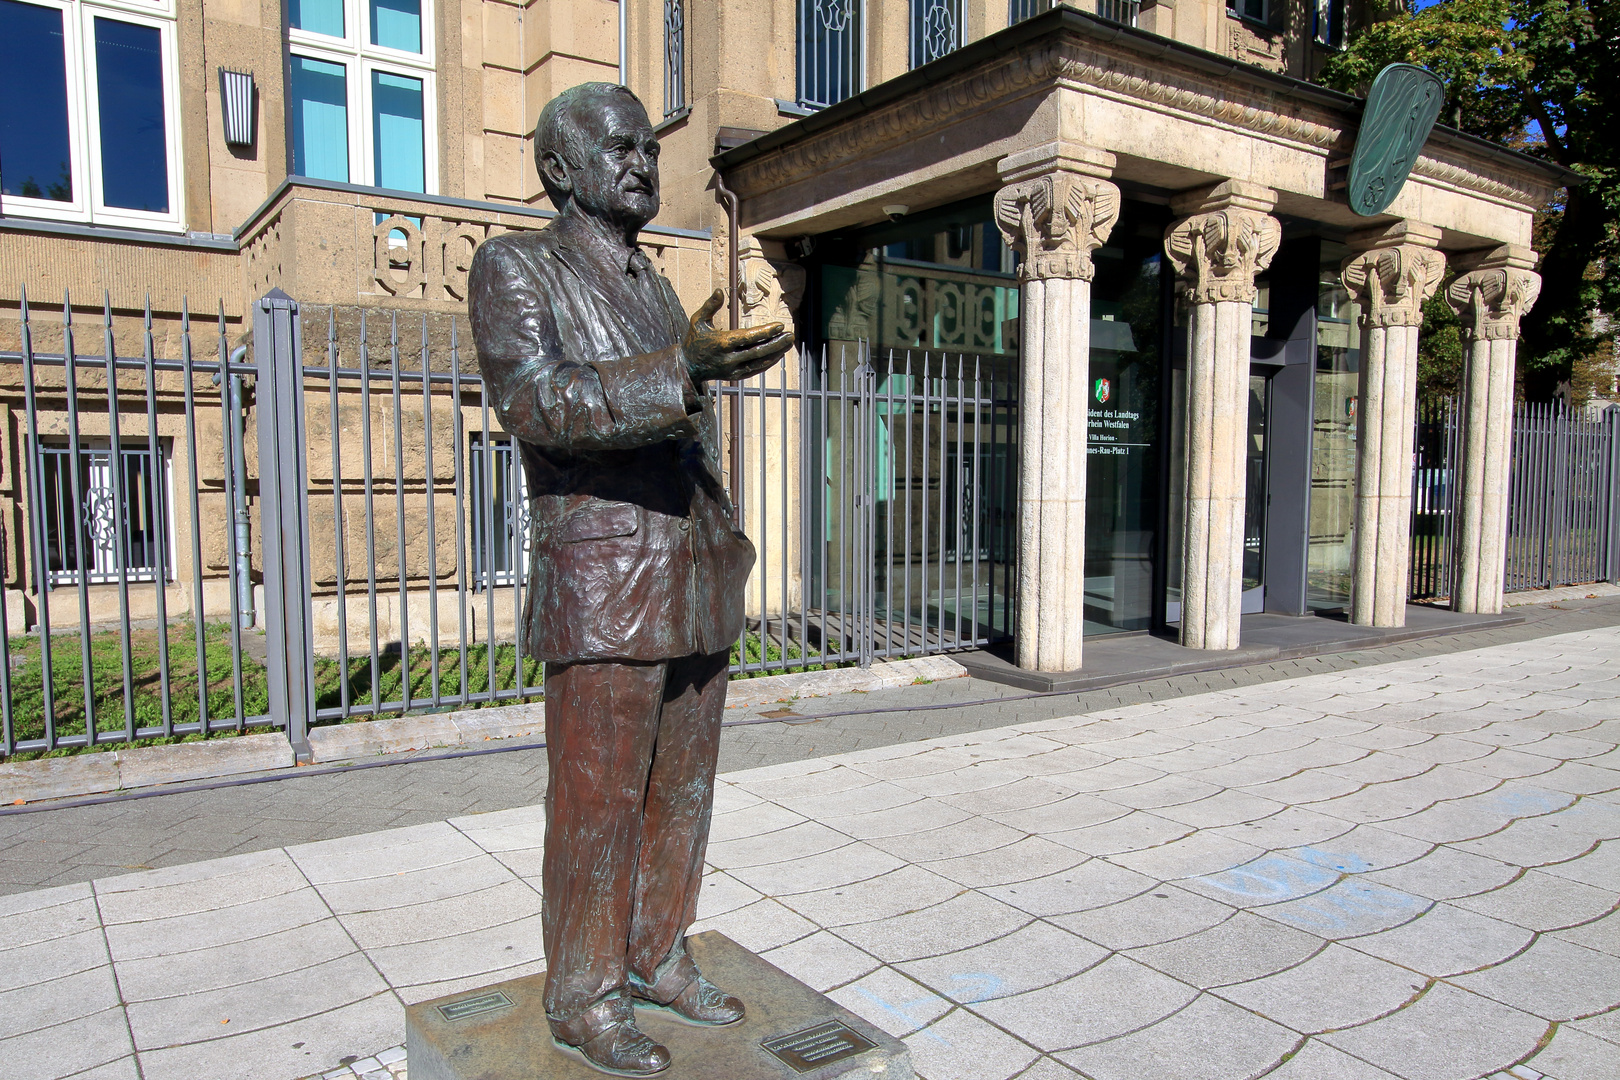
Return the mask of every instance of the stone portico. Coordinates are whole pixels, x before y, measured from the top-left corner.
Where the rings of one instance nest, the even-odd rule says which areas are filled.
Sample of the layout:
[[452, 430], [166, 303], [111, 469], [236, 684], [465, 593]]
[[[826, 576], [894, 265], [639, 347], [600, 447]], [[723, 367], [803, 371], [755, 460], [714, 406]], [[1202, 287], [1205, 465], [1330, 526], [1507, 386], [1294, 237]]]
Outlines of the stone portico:
[[[1356, 624], [1397, 628], [1405, 619], [1416, 365], [1422, 303], [1440, 285], [1447, 265], [1469, 269], [1446, 292], [1468, 331], [1468, 397], [1458, 510], [1461, 538], [1453, 605], [1458, 611], [1499, 612], [1508, 438], [1517, 319], [1533, 302], [1538, 281], [1528, 247], [1533, 214], [1567, 178], [1540, 162], [1444, 128], [1435, 129], [1389, 212], [1371, 220], [1351, 213], [1343, 192], [1360, 114], [1352, 98], [1144, 33], [1061, 9], [970, 44], [948, 58], [716, 156], [715, 165], [740, 200], [740, 230], [770, 243], [851, 232], [895, 216], [994, 193], [995, 223], [1019, 257], [1021, 342], [1016, 663], [1026, 669], [1054, 672], [1082, 668], [1086, 491], [1087, 394], [1093, 252], [1107, 242], [1122, 200], [1170, 209], [1162, 249], [1176, 275], [1179, 309], [1173, 334], [1185, 346], [1185, 408], [1174, 437], [1183, 440], [1175, 534], [1165, 543], [1181, 560], [1179, 640], [1190, 649], [1235, 650], [1244, 606], [1245, 412], [1252, 328], [1261, 317], [1256, 284], [1286, 239], [1311, 234], [1348, 247], [1341, 282], [1362, 312], [1354, 416], [1354, 550], [1347, 616]], [[1291, 600], [1266, 609], [1307, 614]]]

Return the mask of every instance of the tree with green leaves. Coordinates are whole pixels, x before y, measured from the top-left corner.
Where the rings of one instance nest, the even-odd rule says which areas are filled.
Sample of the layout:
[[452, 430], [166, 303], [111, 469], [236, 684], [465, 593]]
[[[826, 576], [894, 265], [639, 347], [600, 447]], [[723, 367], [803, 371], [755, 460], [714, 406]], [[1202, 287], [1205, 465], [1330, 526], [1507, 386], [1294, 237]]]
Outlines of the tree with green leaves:
[[1399, 12], [1362, 30], [1323, 70], [1319, 81], [1341, 90], [1364, 95], [1376, 73], [1391, 62], [1423, 65], [1442, 79], [1447, 95], [1441, 119], [1465, 131], [1548, 160], [1584, 177], [1585, 183], [1565, 188], [1538, 217], [1535, 238], [1543, 284], [1540, 299], [1521, 325], [1520, 369], [1527, 398], [1549, 399], [1561, 382], [1574, 381], [1578, 397], [1598, 356], [1613, 356], [1611, 317], [1620, 314], [1620, 33], [1620, 0], [1440, 0], [1417, 12]]

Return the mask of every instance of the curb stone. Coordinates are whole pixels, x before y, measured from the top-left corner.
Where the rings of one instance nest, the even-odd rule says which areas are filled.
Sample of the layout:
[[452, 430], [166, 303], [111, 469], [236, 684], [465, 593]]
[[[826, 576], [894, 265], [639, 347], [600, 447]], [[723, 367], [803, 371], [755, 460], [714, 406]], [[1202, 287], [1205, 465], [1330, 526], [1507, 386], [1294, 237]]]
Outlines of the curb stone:
[[[194, 743], [124, 749], [18, 762], [0, 762], [0, 805], [64, 798], [297, 767], [285, 734], [270, 732]], [[544, 736], [544, 702], [530, 702], [485, 709], [323, 726], [309, 730], [314, 764], [333, 764], [382, 755], [435, 748], [471, 747], [495, 740]], [[732, 680], [728, 685], [726, 708], [741, 708], [840, 693], [898, 688], [923, 680], [930, 682], [967, 676], [966, 668], [945, 655], [876, 663], [869, 669], [850, 668]]]

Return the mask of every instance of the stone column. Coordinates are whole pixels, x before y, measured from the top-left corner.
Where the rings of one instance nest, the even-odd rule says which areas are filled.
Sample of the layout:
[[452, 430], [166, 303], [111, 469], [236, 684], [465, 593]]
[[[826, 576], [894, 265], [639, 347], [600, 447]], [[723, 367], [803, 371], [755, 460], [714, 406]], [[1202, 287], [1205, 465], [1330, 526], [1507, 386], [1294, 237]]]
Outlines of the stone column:
[[1342, 281], [1361, 306], [1360, 368], [1358, 377], [1356, 526], [1351, 597], [1351, 622], [1360, 625], [1390, 627], [1404, 626], [1409, 571], [1418, 334], [1424, 301], [1433, 294], [1445, 271], [1445, 258], [1435, 247], [1441, 231], [1421, 223], [1405, 221], [1350, 236], [1353, 253], [1342, 265]]
[[1461, 318], [1465, 357], [1463, 405], [1453, 555], [1452, 609], [1469, 613], [1501, 612], [1510, 471], [1516, 350], [1520, 318], [1532, 307], [1540, 291], [1541, 277], [1532, 271], [1538, 257], [1527, 248], [1507, 246], [1459, 261], [1463, 270], [1446, 290], [1446, 301]]
[[1009, 245], [1021, 253], [1021, 364], [1019, 454], [1019, 525], [1016, 663], [1024, 669], [1054, 672], [1081, 667], [1084, 587], [1087, 408], [1086, 386], [1089, 368], [1091, 253], [1105, 241], [1117, 217], [1121, 195], [1107, 179], [1114, 162], [1113, 155], [1060, 141], [1010, 155], [999, 164], [1004, 185], [994, 200], [995, 221]]
[[1174, 222], [1166, 231], [1165, 246], [1189, 306], [1186, 393], [1185, 526], [1183, 536], [1181, 644], [1192, 649], [1229, 650], [1239, 647], [1245, 510], [1249, 356], [1256, 274], [1268, 267], [1281, 241], [1281, 224], [1267, 213], [1276, 199], [1272, 190], [1236, 180], [1175, 198], [1173, 211], [1190, 215]]

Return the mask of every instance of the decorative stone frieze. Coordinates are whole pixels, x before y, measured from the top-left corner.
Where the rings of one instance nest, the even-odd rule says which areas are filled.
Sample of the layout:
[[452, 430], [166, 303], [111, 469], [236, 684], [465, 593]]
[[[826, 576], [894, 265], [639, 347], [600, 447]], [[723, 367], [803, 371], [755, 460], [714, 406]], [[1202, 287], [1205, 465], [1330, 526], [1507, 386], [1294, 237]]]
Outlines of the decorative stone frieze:
[[1541, 279], [1532, 269], [1538, 256], [1528, 249], [1510, 245], [1458, 259], [1462, 271], [1448, 288], [1445, 299], [1462, 320], [1465, 355], [1451, 607], [1458, 612], [1487, 614], [1501, 612], [1511, 458], [1513, 396], [1519, 323], [1539, 295]]
[[1066, 157], [1058, 152], [1044, 153], [1043, 157], [1015, 165], [1008, 175], [1021, 176], [1033, 169], [1044, 170], [1033, 178], [1007, 184], [994, 198], [995, 223], [1009, 246], [1024, 256], [1017, 271], [1021, 280], [1057, 278], [1091, 281], [1095, 272], [1090, 253], [1104, 243], [1119, 215], [1120, 189], [1098, 176], [1106, 174], [1101, 155], [1094, 152]]
[[1275, 218], [1259, 210], [1237, 205], [1189, 217], [1175, 223], [1166, 233], [1165, 248], [1188, 299], [1194, 303], [1234, 302], [1252, 304], [1256, 297], [1255, 277], [1270, 264], [1281, 242], [1281, 225]]
[[1025, 255], [1022, 265], [1020, 399], [1023, 404], [1019, 445], [1019, 527], [1018, 621], [1014, 654], [1019, 667], [1042, 671], [1069, 671], [1081, 667], [1085, 593], [1084, 584], [1087, 416], [1090, 328], [1091, 252], [1105, 242], [1119, 212], [1119, 191], [1105, 179], [1114, 162], [1111, 154], [1059, 141], [1011, 155], [999, 163], [1004, 186], [995, 199], [995, 220], [1007, 242]]
[[1361, 231], [1348, 238], [1353, 254], [1342, 263], [1342, 281], [1361, 306], [1360, 368], [1358, 377], [1356, 525], [1350, 620], [1359, 625], [1394, 627], [1404, 626], [1410, 556], [1410, 526], [1418, 344], [1423, 302], [1434, 293], [1445, 272], [1445, 256], [1435, 248], [1441, 235], [1440, 229], [1413, 220]]
[[1256, 275], [1269, 265], [1282, 239], [1280, 223], [1267, 213], [1276, 200], [1274, 191], [1231, 179], [1209, 189], [1189, 193], [1172, 200], [1173, 211], [1190, 215], [1173, 223], [1165, 233], [1165, 247], [1190, 306], [1187, 334], [1185, 507], [1182, 546], [1181, 644], [1190, 648], [1231, 651], [1241, 644], [1242, 569], [1246, 497], [1247, 380]]

